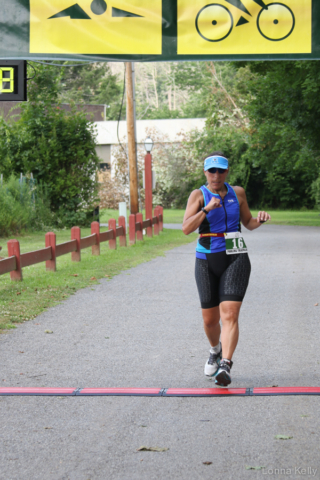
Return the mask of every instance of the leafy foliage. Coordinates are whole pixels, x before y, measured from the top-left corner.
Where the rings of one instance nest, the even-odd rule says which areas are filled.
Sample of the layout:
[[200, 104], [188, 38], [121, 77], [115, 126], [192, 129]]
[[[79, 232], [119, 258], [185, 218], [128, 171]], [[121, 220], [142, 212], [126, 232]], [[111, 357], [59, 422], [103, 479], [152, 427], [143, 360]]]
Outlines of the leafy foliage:
[[[60, 85], [59, 98], [64, 103], [69, 103], [73, 102], [79, 104], [83, 103], [88, 104], [102, 104], [106, 105], [106, 120], [114, 120], [118, 118], [123, 82], [117, 75], [113, 75], [108, 63], [92, 63], [78, 66], [62, 68], [60, 80]], [[72, 66], [72, 61], [67, 63]]]
[[[205, 117], [207, 108], [204, 101], [206, 97], [203, 93], [208, 87], [209, 82], [204, 62], [195, 62], [177, 63], [172, 62], [164, 64], [155, 63], [153, 64], [137, 64], [136, 69], [136, 75], [137, 117], [140, 119]], [[198, 80], [194, 83], [191, 82], [198, 74]]]
[[[226, 64], [219, 71], [214, 63], [208, 62], [206, 68], [211, 78], [212, 88], [207, 90], [206, 102], [208, 106], [206, 128], [202, 133], [190, 138], [188, 148], [194, 159], [194, 170], [187, 175], [189, 184], [197, 188], [203, 180], [201, 159], [215, 149], [223, 151], [230, 161], [230, 171], [229, 182], [246, 187], [249, 203], [252, 207], [295, 208], [312, 208], [316, 205], [320, 206], [320, 164], [318, 135], [320, 102], [319, 98], [320, 80], [320, 68], [316, 62], [263, 62]], [[195, 80], [191, 75], [189, 80], [191, 89]], [[182, 178], [180, 185], [185, 183], [186, 179]]]
[[[319, 175], [320, 159], [320, 144], [318, 135], [320, 106], [319, 96], [320, 84], [320, 68], [317, 62], [297, 62], [257, 62], [249, 65], [254, 75], [247, 85], [253, 97], [246, 107], [250, 123], [250, 135], [249, 148], [245, 157], [246, 161], [251, 164], [251, 171], [254, 175], [250, 181], [251, 195], [255, 194], [259, 201], [266, 205], [289, 208], [295, 207], [313, 207], [315, 198], [310, 187]], [[259, 184], [253, 181], [259, 177]], [[316, 191], [316, 182], [313, 187]]]
[[83, 224], [86, 220], [86, 209], [92, 209], [96, 202], [97, 190], [96, 172], [99, 161], [95, 151], [95, 133], [92, 124], [88, 123], [83, 113], [76, 111], [74, 104], [69, 114], [59, 108], [58, 98], [60, 75], [53, 76], [50, 68], [43, 66], [37, 67], [38, 73], [34, 80], [29, 83], [28, 91], [29, 101], [21, 106], [21, 118], [16, 122], [9, 124], [0, 119], [0, 167], [6, 178], [12, 173], [19, 174], [32, 172], [37, 182], [46, 186], [49, 197], [50, 207], [57, 215], [61, 224], [68, 226], [78, 223]]
[[[316, 205], [320, 209], [320, 161], [319, 154], [320, 68], [317, 62], [302, 62], [257, 62], [245, 64], [224, 63], [218, 65], [211, 62], [197, 63], [187, 62], [181, 66], [174, 66], [176, 84], [180, 89], [189, 91], [189, 101], [193, 97], [199, 107], [204, 105], [207, 122], [205, 131], [201, 135], [191, 136], [190, 143], [186, 148], [193, 158], [194, 169], [185, 172], [186, 176], [181, 176], [179, 193], [187, 189], [186, 184], [196, 187], [203, 182], [201, 158], [214, 150], [222, 150], [229, 157], [231, 166], [229, 182], [245, 186], [251, 207], [295, 208], [312, 208]], [[177, 205], [181, 205], [186, 200], [182, 196]], [[195, 108], [192, 113], [197, 116]]]
[[[155, 143], [153, 154], [154, 165], [157, 175], [157, 185], [154, 194], [155, 202], [168, 207], [184, 207], [191, 190], [204, 183], [202, 158], [214, 150], [222, 150], [230, 160], [229, 182], [246, 188], [249, 203], [252, 208], [264, 207], [305, 209], [320, 208], [320, 163], [318, 134], [320, 119], [320, 68], [317, 62], [298, 61], [274, 62], [186, 62], [148, 63], [136, 64], [136, 102], [138, 119], [207, 117], [206, 127], [203, 132], [193, 132], [178, 145], [168, 145], [167, 139], [156, 132], [151, 132]], [[47, 185], [52, 209], [66, 222], [85, 221], [85, 207], [95, 203], [96, 185], [94, 177], [97, 161], [94, 149], [94, 129], [74, 108], [69, 116], [59, 109], [59, 102], [102, 103], [107, 104], [107, 119], [118, 119], [122, 97], [124, 68], [122, 64], [95, 63], [73, 68], [36, 67], [39, 75], [29, 85], [30, 102], [23, 106], [21, 121], [11, 125], [0, 120], [0, 170], [7, 177], [13, 172], [33, 172], [38, 180]], [[108, 172], [104, 173], [104, 188], [100, 190], [101, 205], [112, 208], [119, 201], [128, 199], [127, 159], [120, 148], [115, 153], [115, 175], [111, 178]], [[144, 149], [138, 152], [139, 179], [143, 204], [142, 176]], [[121, 116], [125, 119], [125, 107]]]
[[27, 230], [40, 230], [47, 226], [53, 225], [53, 216], [49, 207], [49, 202], [45, 190], [40, 187], [36, 187], [33, 182], [25, 180], [21, 183], [11, 175], [7, 182], [0, 186], [0, 236], [3, 237], [20, 233]]

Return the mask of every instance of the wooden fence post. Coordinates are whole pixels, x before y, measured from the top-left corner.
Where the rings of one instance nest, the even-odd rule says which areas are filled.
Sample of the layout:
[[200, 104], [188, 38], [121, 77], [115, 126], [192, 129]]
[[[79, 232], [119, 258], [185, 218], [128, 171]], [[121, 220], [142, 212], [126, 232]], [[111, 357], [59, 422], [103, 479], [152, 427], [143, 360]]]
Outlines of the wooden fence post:
[[132, 245], [136, 243], [136, 233], [135, 229], [136, 219], [136, 215], [134, 214], [130, 214], [129, 217], [129, 244]]
[[9, 257], [14, 256], [16, 257], [16, 270], [10, 272], [10, 276], [11, 280], [21, 281], [22, 279], [21, 259], [20, 258], [20, 248], [19, 241], [18, 241], [14, 239], [7, 242], [8, 254]]
[[79, 227], [72, 227], [71, 230], [71, 237], [72, 241], [74, 238], [77, 242], [77, 249], [76, 251], [71, 253], [71, 260], [77, 262], [81, 261], [81, 250], [80, 246], [81, 236], [81, 231]]
[[[149, 237], [153, 237], [153, 233], [152, 218], [152, 214], [151, 212], [151, 216], [150, 218], [151, 222], [151, 226], [147, 227], [147, 236]], [[148, 219], [146, 218], [146, 220], [150, 220]], [[152, 208], [151, 211], [152, 213]]]
[[91, 234], [96, 234], [96, 245], [92, 245], [92, 255], [100, 255], [100, 226], [99, 222], [95, 221], [91, 223]]
[[46, 261], [46, 270], [55, 272], [56, 270], [56, 234], [52, 232], [48, 232], [45, 236], [45, 246], [47, 247], [51, 247], [52, 258], [51, 259]]
[[155, 207], [154, 211], [154, 215], [156, 218], [156, 222], [158, 222], [154, 224], [154, 235], [159, 235], [159, 212], [158, 207]]
[[112, 249], [116, 249], [117, 245], [116, 244], [116, 220], [114, 219], [110, 219], [108, 223], [108, 229], [113, 231], [114, 238], [110, 240], [109, 241], [109, 248]]
[[142, 239], [143, 241], [143, 231], [142, 227], [143, 217], [142, 213], [137, 213], [136, 216], [136, 220], [137, 224], [139, 222], [141, 226], [141, 228], [138, 232], [137, 230], [137, 240], [141, 241]]
[[124, 233], [124, 234], [119, 236], [119, 243], [120, 247], [123, 246], [127, 246], [126, 235], [126, 220], [124, 216], [119, 216], [118, 221], [118, 223], [119, 227], [123, 227]]
[[161, 219], [159, 225], [159, 231], [163, 231], [163, 208], [162, 206], [158, 206], [159, 212], [160, 216], [161, 214]]

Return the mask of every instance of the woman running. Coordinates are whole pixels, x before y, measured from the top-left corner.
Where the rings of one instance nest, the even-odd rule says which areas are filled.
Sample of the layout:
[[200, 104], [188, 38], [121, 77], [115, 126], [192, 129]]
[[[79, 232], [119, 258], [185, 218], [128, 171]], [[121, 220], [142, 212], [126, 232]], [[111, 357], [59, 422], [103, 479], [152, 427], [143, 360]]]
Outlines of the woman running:
[[[207, 184], [192, 192], [189, 198], [183, 222], [183, 232], [187, 235], [199, 228], [199, 237], [196, 249], [196, 255], [195, 276], [201, 304], [205, 332], [211, 345], [209, 358], [206, 362], [204, 372], [206, 376], [215, 376], [215, 384], [225, 387], [231, 383], [230, 371], [233, 364], [232, 357], [238, 342], [239, 333], [238, 318], [243, 299], [245, 295], [249, 280], [251, 267], [245, 243], [241, 233], [241, 223], [249, 230], [254, 230], [271, 218], [267, 212], [259, 211], [257, 218], [253, 218], [250, 212], [246, 198], [245, 190], [239, 186], [232, 187], [225, 181], [229, 171], [227, 158], [220, 152], [213, 152], [204, 160], [204, 173], [207, 180]], [[222, 331], [220, 327], [220, 317], [222, 325]]]

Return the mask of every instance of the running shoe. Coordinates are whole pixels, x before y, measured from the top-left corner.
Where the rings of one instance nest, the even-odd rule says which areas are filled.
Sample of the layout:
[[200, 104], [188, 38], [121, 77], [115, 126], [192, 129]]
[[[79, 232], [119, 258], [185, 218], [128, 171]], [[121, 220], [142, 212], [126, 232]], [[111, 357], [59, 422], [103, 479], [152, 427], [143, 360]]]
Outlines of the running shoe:
[[222, 350], [221, 343], [220, 344], [220, 349], [219, 353], [216, 353], [212, 351], [212, 347], [210, 350], [210, 354], [209, 358], [206, 363], [204, 369], [204, 374], [209, 377], [210, 377], [214, 376], [217, 372], [219, 367], [219, 363], [221, 359], [222, 354]]
[[215, 382], [217, 385], [226, 387], [227, 386], [231, 383], [231, 378], [230, 371], [232, 367], [233, 363], [231, 360], [225, 359], [221, 359], [218, 371], [216, 375]]

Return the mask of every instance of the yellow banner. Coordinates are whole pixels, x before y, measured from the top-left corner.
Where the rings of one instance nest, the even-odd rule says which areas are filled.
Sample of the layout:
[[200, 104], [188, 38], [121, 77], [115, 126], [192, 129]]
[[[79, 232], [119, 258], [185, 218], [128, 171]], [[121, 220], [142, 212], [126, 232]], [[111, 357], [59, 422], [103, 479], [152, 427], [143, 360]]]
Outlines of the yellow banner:
[[30, 53], [67, 54], [158, 54], [162, 54], [162, 0], [118, 0], [114, 5], [101, 0], [78, 0], [76, 4], [71, 0], [30, 0]]
[[259, 54], [289, 54], [312, 53], [312, 0], [285, 0], [281, 2], [274, 2], [259, 0], [221, 0], [210, 3], [205, 0], [178, 0], [178, 55], [194, 54], [198, 55]]

